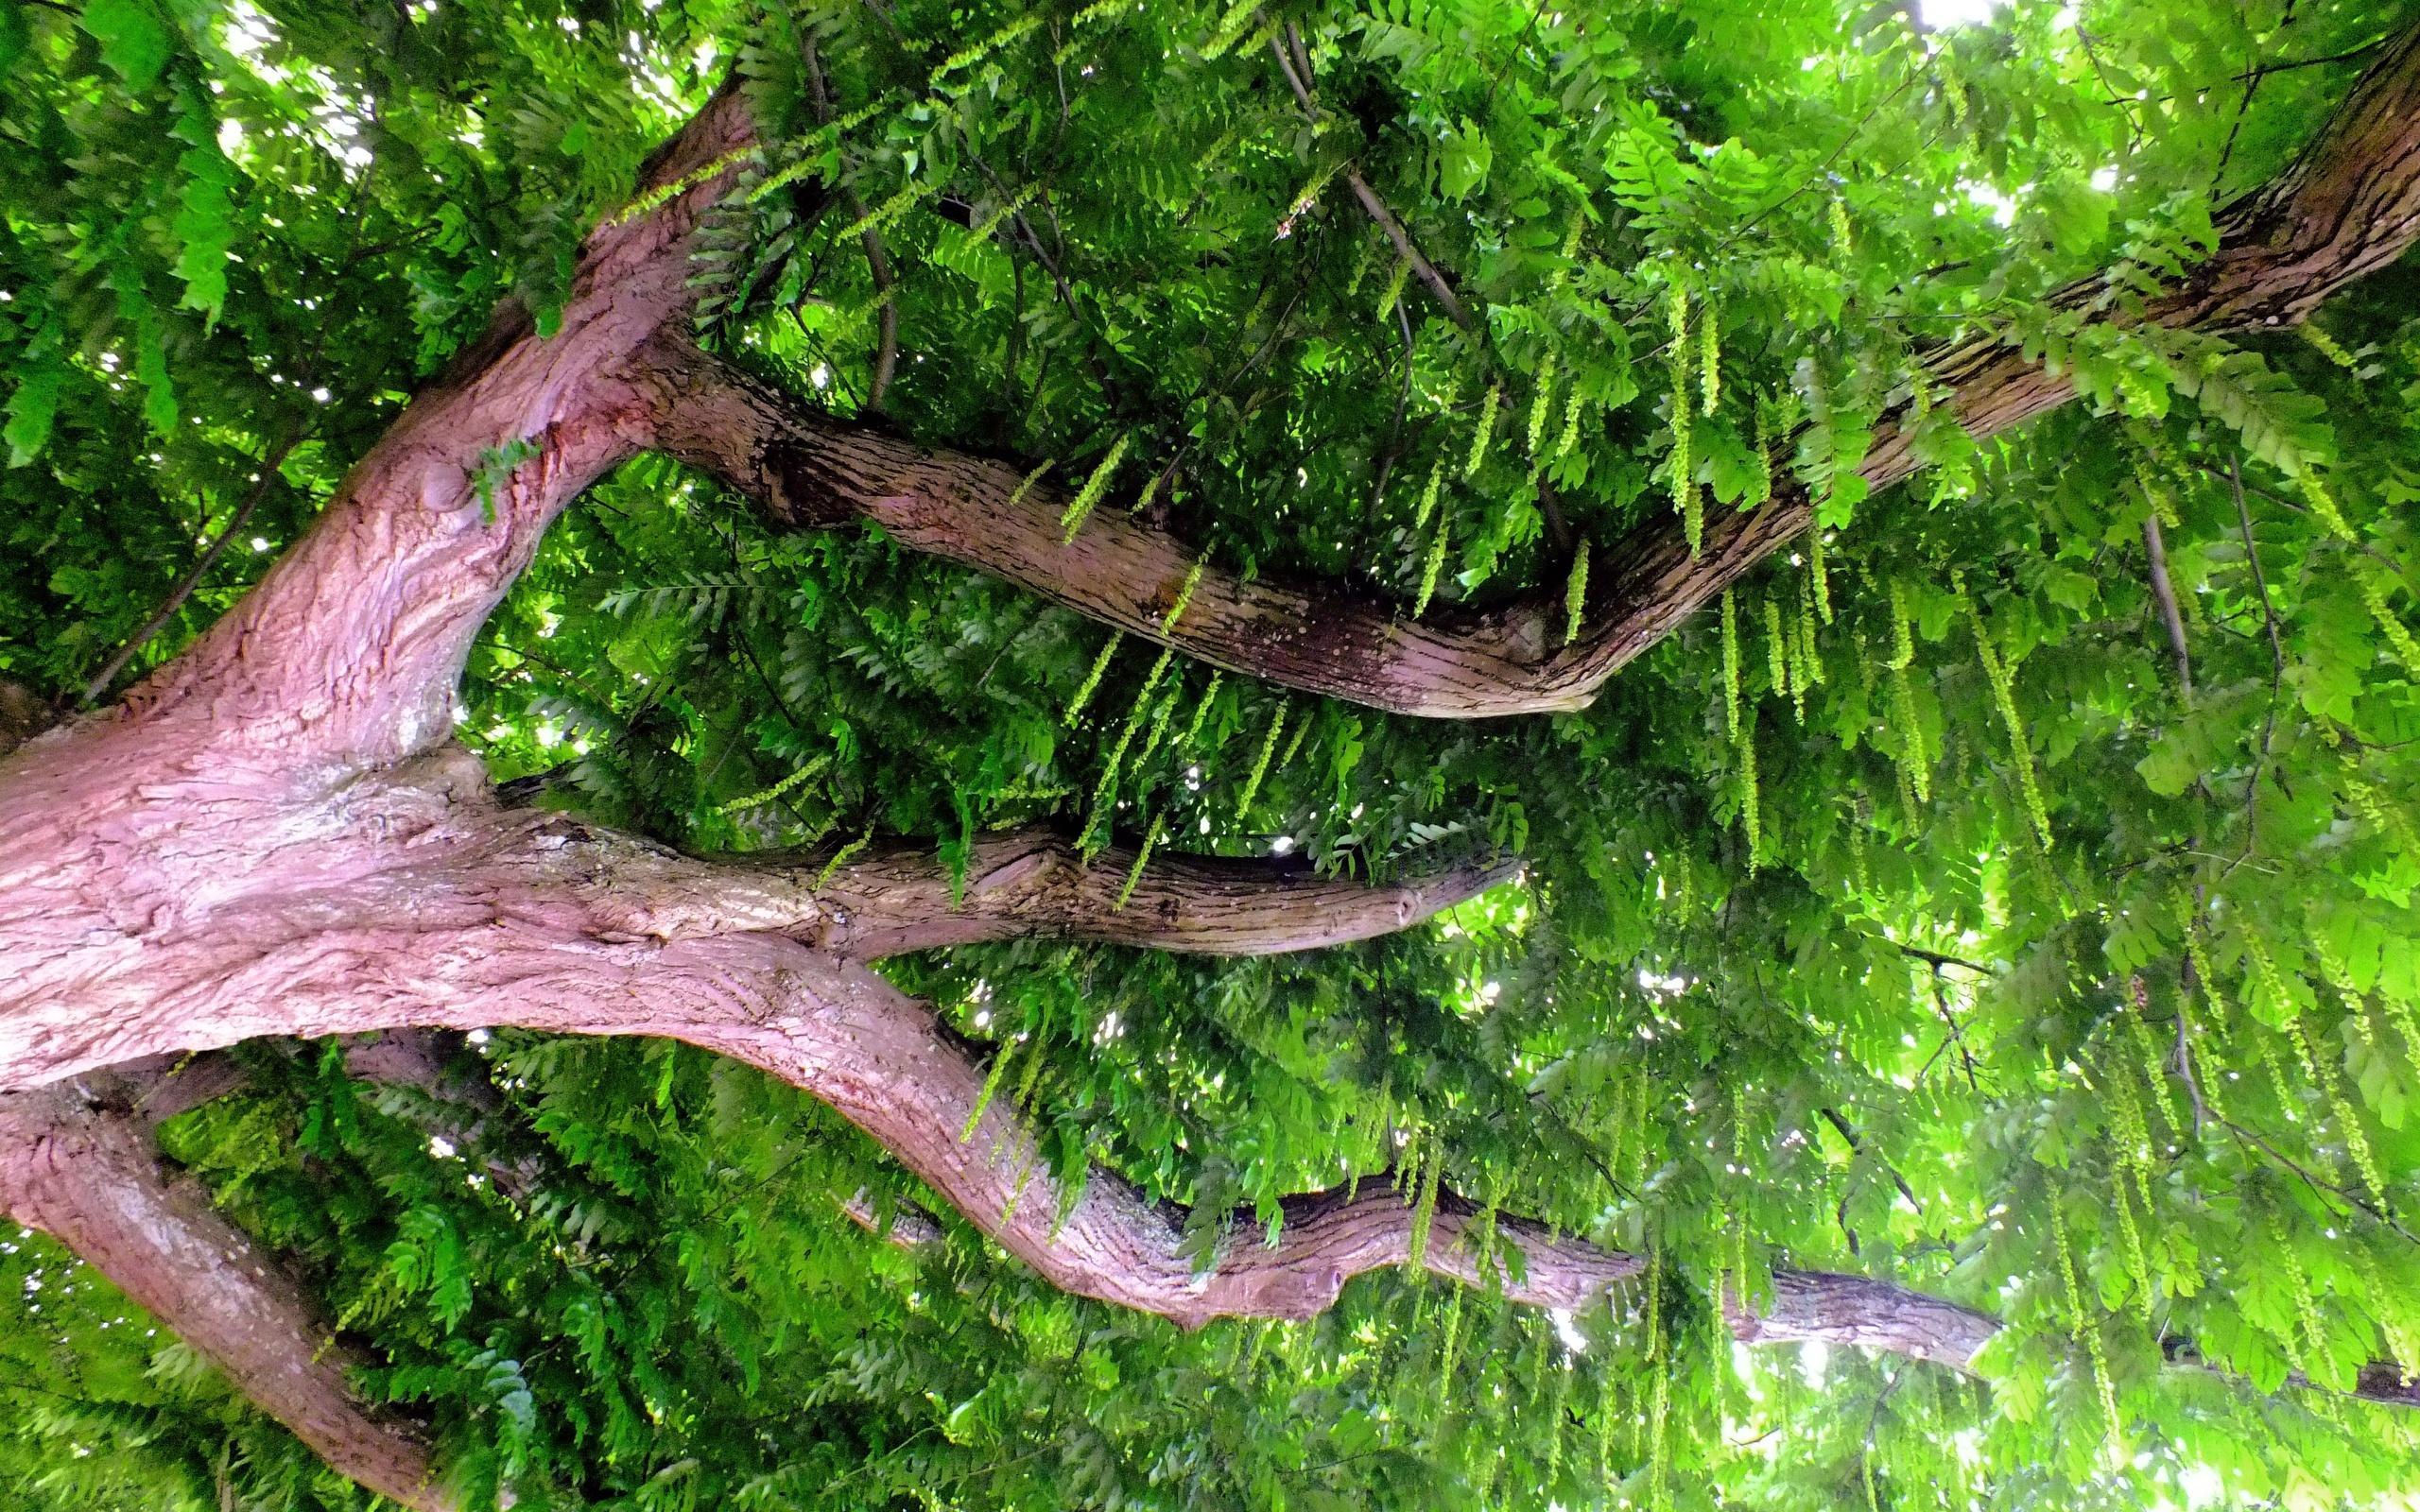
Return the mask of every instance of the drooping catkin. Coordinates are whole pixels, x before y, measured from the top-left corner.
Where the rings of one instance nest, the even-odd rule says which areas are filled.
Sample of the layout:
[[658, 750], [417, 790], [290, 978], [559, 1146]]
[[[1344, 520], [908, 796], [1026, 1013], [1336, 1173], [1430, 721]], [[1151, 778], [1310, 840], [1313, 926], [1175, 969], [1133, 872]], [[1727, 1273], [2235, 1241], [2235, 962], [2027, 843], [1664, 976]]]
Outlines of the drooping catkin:
[[1178, 738], [1177, 747], [1182, 748], [1189, 745], [1201, 729], [1219, 697], [1223, 680], [1223, 669], [1214, 669], [1211, 677], [1199, 699], [1195, 703], [1192, 716]]
[[2319, 519], [2331, 535], [2345, 542], [2352, 542], [2358, 540], [2323, 479], [2313, 471], [2305, 469], [2295, 472], [2295, 478], [2314, 516]]
[[1835, 622], [1829, 592], [1824, 534], [1820, 526], [1809, 531], [1809, 564], [1810, 585], [1815, 608], [1822, 623], [1827, 626]]
[[1444, 1155], [1445, 1140], [1431, 1140], [1432, 1149], [1422, 1173], [1410, 1226], [1407, 1266], [1416, 1273], [1426, 1266], [1430, 1233], [1436, 1212]]
[[874, 831], [873, 825], [870, 824], [858, 836], [838, 848], [819, 873], [815, 885], [817, 890], [823, 888], [839, 869], [870, 847]]
[[1750, 703], [1743, 712], [1740, 730], [1736, 743], [1738, 754], [1740, 791], [1740, 816], [1747, 851], [1747, 865], [1752, 875], [1758, 869], [1761, 845], [1757, 763], [1755, 746], [1756, 706]]
[[1575, 549], [1564, 591], [1565, 621], [1563, 639], [1566, 646], [1576, 641], [1581, 633], [1590, 566], [1590, 542], [1583, 536]]
[[1448, 519], [1441, 514], [1428, 551], [1424, 559], [1421, 578], [1411, 615], [1417, 619], [1424, 613], [1432, 597], [1441, 574], [1448, 544]]
[[1003, 1042], [980, 1089], [975, 1104], [962, 1128], [959, 1143], [965, 1143], [971, 1142], [997, 1091], [1020, 1041], [1011, 1037]]
[[1550, 350], [1539, 364], [1535, 380], [1535, 389], [1529, 416], [1526, 438], [1527, 453], [1533, 457], [1539, 456], [1553, 393], [1557, 368], [1557, 355]]
[[1699, 330], [1701, 337], [1699, 361], [1702, 388], [1702, 414], [1714, 416], [1719, 405], [1720, 390], [1719, 335], [1720, 323], [1713, 301], [1709, 298], [1701, 307]]
[[1004, 512], [1012, 511], [1034, 486], [1055, 464], [1053, 459], [1046, 458], [1025, 474], [1009, 497], [1004, 507]]
[[1294, 730], [1278, 760], [1278, 765], [1281, 768], [1289, 767], [1304, 745], [1314, 722], [1315, 712], [1296, 723]]
[[1398, 258], [1394, 264], [1391, 276], [1383, 290], [1377, 309], [1377, 318], [1382, 323], [1393, 314], [1405, 289], [1410, 266], [1408, 259]]
[[1571, 388], [1565, 404], [1563, 425], [1553, 455], [1558, 459], [1569, 454], [1578, 442], [1584, 398], [1581, 389], [1575, 383]]
[[1726, 588], [1720, 597], [1720, 621], [1726, 731], [1734, 742], [1737, 741], [1740, 726], [1740, 657], [1734, 591]]
[[2408, 672], [2420, 677], [2420, 643], [2394, 611], [2387, 597], [2391, 585], [2386, 570], [2367, 557], [2356, 558], [2352, 569], [2358, 590], [2374, 621]]
[[1207, 554], [1192, 563], [1168, 611], [1161, 623], [1160, 628], [1163, 635], [1171, 633], [1190, 602], [1205, 572]]
[[1463, 469], [1464, 478], [1475, 476], [1484, 461], [1498, 414], [1501, 402], [1501, 383], [1491, 385], [1482, 402], [1471, 450]]
[[1152, 820], [1121, 885], [1114, 904], [1113, 912], [1123, 912], [1138, 885], [1150, 855], [1162, 836], [1164, 829], [1164, 816], [1155, 816]]
[[1952, 582], [1955, 593], [1967, 611], [1977, 639], [1978, 654], [2010, 737], [2012, 757], [2022, 797], [2035, 834], [2047, 851], [2053, 839], [2044, 799], [2038, 785], [2030, 742], [2014, 700], [2013, 669], [2006, 663], [1978, 603], [1966, 590], [1962, 573], [1953, 572]]
[[1682, 517], [1690, 557], [1694, 561], [1701, 552], [1703, 533], [1702, 507], [1695, 483], [1691, 440], [1691, 424], [1689, 300], [1685, 286], [1676, 282], [1669, 286], [1667, 297], [1672, 388], [1668, 404], [1670, 445], [1668, 460], [1668, 481], [1676, 510]]
[[1434, 462], [1420, 497], [1411, 524], [1412, 531], [1416, 533], [1424, 527], [1436, 508], [1446, 464], [1445, 455], [1441, 452]]
[[2087, 1314], [2062, 1208], [2054, 1195], [2049, 1205], [2055, 1252], [2071, 1327], [2086, 1346], [2095, 1388], [2106, 1428], [2106, 1447], [2112, 1468], [2126, 1463], [2121, 1423], [2100, 1329]]
[[2331, 363], [2348, 371], [2357, 369], [2359, 365], [2352, 353], [2314, 322], [2307, 320], [2298, 327], [2300, 333], [2308, 343]]
[[1082, 682], [1072, 698], [1063, 716], [1064, 725], [1072, 729], [1100, 683], [1115, 651], [1122, 641], [1124, 631], [1115, 629], [1100, 649]]
[[1071, 543], [1084, 521], [1107, 490], [1116, 468], [1130, 446], [1130, 437], [1122, 433], [1112, 444], [1062, 514], [1063, 543]]
[[1288, 708], [1282, 702], [1275, 711], [1237, 803], [1236, 815], [1239, 821], [1246, 817], [1267, 773], [1279, 738], [1287, 723]]
[[1777, 597], [1770, 593], [1763, 599], [1763, 617], [1768, 654], [1768, 666], [1771, 688], [1773, 693], [1786, 696], [1790, 692], [1789, 659], [1780, 603]]

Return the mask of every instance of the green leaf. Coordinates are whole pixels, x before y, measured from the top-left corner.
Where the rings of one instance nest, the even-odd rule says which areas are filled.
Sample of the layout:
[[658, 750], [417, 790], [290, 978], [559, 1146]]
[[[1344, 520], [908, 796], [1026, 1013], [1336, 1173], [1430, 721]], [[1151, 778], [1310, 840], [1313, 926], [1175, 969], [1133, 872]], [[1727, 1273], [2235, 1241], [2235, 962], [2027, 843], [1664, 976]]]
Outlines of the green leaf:
[[32, 463], [47, 444], [67, 372], [63, 365], [52, 358], [35, 360], [31, 368], [21, 367], [14, 377], [14, 383], [6, 409], [8, 420], [0, 434], [9, 450], [9, 467], [22, 468]]
[[148, 0], [88, 0], [80, 18], [81, 26], [98, 42], [103, 60], [123, 78], [131, 92], [146, 93], [158, 82], [169, 56], [170, 41], [165, 24]]

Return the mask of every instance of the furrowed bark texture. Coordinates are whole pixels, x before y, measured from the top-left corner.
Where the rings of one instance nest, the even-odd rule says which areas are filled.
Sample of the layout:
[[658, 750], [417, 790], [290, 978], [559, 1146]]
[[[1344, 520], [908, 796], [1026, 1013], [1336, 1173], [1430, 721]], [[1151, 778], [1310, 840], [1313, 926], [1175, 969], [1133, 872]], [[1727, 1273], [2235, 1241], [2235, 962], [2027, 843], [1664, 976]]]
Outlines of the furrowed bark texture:
[[409, 1424], [363, 1404], [345, 1379], [351, 1356], [337, 1347], [297, 1283], [215, 1211], [198, 1184], [167, 1175], [152, 1152], [148, 1124], [139, 1118], [89, 1107], [65, 1089], [0, 1094], [0, 1208], [17, 1222], [51, 1234], [223, 1372], [235, 1388], [354, 1482], [414, 1512], [454, 1512], [455, 1502], [437, 1482], [426, 1444]]
[[[470, 641], [559, 511], [597, 473], [646, 446], [715, 469], [793, 525], [874, 518], [906, 542], [986, 568], [1097, 617], [1245, 672], [1405, 713], [1461, 716], [1580, 707], [1609, 674], [1807, 522], [1803, 495], [1716, 521], [1696, 563], [1658, 526], [1603, 557], [1582, 644], [1552, 651], [1540, 607], [1412, 625], [1334, 591], [1205, 577], [1167, 629], [1193, 552], [1108, 508], [1062, 547], [1055, 493], [1012, 500], [1021, 472], [818, 419], [666, 332], [687, 309], [687, 240], [751, 130], [738, 92], [727, 89], [660, 154], [645, 181], [683, 190], [590, 236], [557, 335], [544, 340], [510, 312], [353, 468], [320, 519], [229, 616], [109, 713], [35, 736], [0, 759], [0, 1086], [29, 1089], [134, 1057], [223, 1047], [248, 1038], [509, 1025], [560, 1033], [672, 1037], [747, 1061], [831, 1103], [1010, 1251], [1067, 1290], [1195, 1324], [1219, 1315], [1305, 1316], [1329, 1305], [1349, 1277], [1410, 1260], [1412, 1215], [1386, 1190], [1294, 1198], [1273, 1246], [1237, 1218], [1210, 1268], [1195, 1269], [1184, 1217], [1107, 1174], [1063, 1194], [1011, 1109], [981, 1106], [982, 1068], [932, 1016], [859, 964], [888, 952], [1037, 933], [1223, 954], [1301, 949], [1385, 933], [1485, 886], [1500, 873], [1477, 868], [1392, 888], [1360, 889], [1236, 861], [1167, 861], [1118, 908], [1125, 861], [1113, 852], [1087, 868], [1049, 836], [998, 836], [977, 847], [961, 908], [938, 865], [881, 854], [826, 879], [813, 857], [704, 861], [558, 816], [500, 810], [475, 760], [449, 743], [454, 685]], [[49, 1091], [10, 1097], [7, 1198], [161, 1313], [347, 1474], [412, 1506], [431, 1506], [425, 1465], [351, 1401], [309, 1316], [232, 1229], [164, 1177], [134, 1133]], [[2286, 322], [2408, 246], [2420, 220], [2419, 33], [2394, 43], [2299, 166], [2227, 217], [2224, 245], [2189, 283], [2126, 318], [2223, 332]], [[1769, 1305], [1732, 1318], [1742, 1338], [1850, 1342], [1963, 1366], [1991, 1324], [1979, 1314], [1858, 1279], [1783, 1273]], [[2000, 346], [1976, 344], [1934, 365], [1961, 421], [1987, 436], [2066, 402], [2067, 386]], [[1641, 1263], [1509, 1219], [1499, 1231], [1528, 1261], [1518, 1300], [1575, 1308]], [[1477, 1279], [1470, 1207], [1441, 1200], [1423, 1263], [1444, 1276]], [[1880, 487], [1917, 466], [1909, 438], [1884, 416], [1865, 474]], [[2062, 297], [2089, 308], [2099, 283]]]
[[[1814, 501], [1792, 481], [1754, 511], [1709, 508], [1702, 551], [1693, 560], [1677, 520], [1652, 520], [1598, 554], [1580, 638], [1559, 646], [1560, 596], [1484, 611], [1450, 610], [1420, 622], [1343, 585], [1202, 574], [1176, 624], [1166, 624], [1201, 553], [1194, 546], [1111, 504], [1093, 510], [1069, 542], [1059, 521], [1069, 496], [1046, 483], [1020, 491], [1026, 469], [1008, 462], [925, 449], [896, 437], [817, 414], [772, 388], [674, 341], [660, 346], [647, 364], [659, 403], [656, 445], [741, 490], [777, 525], [822, 528], [856, 516], [874, 521], [906, 544], [975, 566], [1089, 616], [1234, 671], [1405, 714], [1465, 718], [1582, 709], [1614, 673], [1680, 627], [1704, 602], [1809, 527]], [[2153, 324], [2227, 336], [2298, 322], [2344, 285], [2396, 260], [2420, 232], [2420, 32], [2408, 32], [2390, 45], [2302, 159], [2274, 183], [2221, 216], [2219, 249], [2183, 284], [2129, 311], [2100, 275], [2070, 284], [2048, 302], [2127, 325]], [[1944, 407], [1978, 440], [2008, 431], [2072, 399], [2070, 380], [1995, 338], [1935, 352], [1926, 363], [1930, 382], [1950, 391]], [[1861, 475], [1877, 491], [1919, 471], [1903, 403], [1877, 420]], [[1796, 442], [1791, 437], [1776, 454], [1778, 475]]]

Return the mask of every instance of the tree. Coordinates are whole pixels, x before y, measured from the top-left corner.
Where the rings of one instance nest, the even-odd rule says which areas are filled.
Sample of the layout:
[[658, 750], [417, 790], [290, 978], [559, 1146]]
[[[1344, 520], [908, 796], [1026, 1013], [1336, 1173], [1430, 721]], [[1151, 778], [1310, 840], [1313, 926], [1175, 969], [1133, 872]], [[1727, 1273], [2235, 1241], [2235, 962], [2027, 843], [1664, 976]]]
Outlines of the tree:
[[[1896, 9], [1693, 4], [1611, 19], [1508, 7], [734, 9], [408, 4], [382, 13], [95, 1], [0, 11], [8, 211], [0, 264], [11, 497], [0, 844], [0, 1198], [23, 1225], [6, 1359], [23, 1494], [63, 1505], [568, 1505], [1632, 1503], [1968, 1500], [2357, 1499], [2411, 1475], [2416, 945], [2413, 420], [2420, 357], [2404, 254], [2420, 229], [2420, 29], [2401, 5], [2032, 8], [1943, 30]], [[1793, 1370], [1722, 1345], [1822, 1344]]]

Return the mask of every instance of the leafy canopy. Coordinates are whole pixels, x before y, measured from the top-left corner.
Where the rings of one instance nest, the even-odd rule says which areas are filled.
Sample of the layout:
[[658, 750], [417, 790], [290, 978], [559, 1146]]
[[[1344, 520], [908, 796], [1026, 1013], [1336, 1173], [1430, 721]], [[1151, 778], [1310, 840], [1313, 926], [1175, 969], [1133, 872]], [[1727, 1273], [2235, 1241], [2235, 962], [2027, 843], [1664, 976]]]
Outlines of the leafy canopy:
[[[1736, 0], [1559, 9], [1478, 0], [1287, 6], [612, 3], [12, 0], [0, 9], [0, 370], [7, 372], [0, 674], [72, 699], [232, 520], [234, 540], [135, 666], [153, 664], [242, 593], [423, 381], [512, 294], [546, 325], [583, 228], [628, 208], [638, 163], [733, 69], [752, 92], [767, 144], [700, 250], [700, 335], [841, 418], [865, 406], [886, 306], [899, 333], [883, 422], [933, 445], [1020, 456], [1111, 509], [1140, 505], [1228, 571], [1324, 575], [1423, 610], [1555, 589], [1636, 522], [1757, 501], [1785, 467], [1815, 492], [1821, 527], [1568, 715], [1465, 725], [1392, 719], [1175, 662], [863, 528], [783, 536], [668, 462], [631, 463], [559, 525], [473, 656], [461, 734], [502, 780], [706, 850], [905, 833], [942, 846], [1036, 816], [1385, 878], [1460, 850], [1518, 850], [1528, 876], [1409, 936], [1303, 958], [1224, 962], [1024, 943], [899, 963], [893, 974], [988, 1044], [1065, 1172], [1098, 1160], [1193, 1210], [1205, 1257], [1225, 1212], [1347, 1177], [1447, 1183], [1655, 1260], [1654, 1277], [1566, 1321], [1409, 1277], [1367, 1277], [1316, 1322], [1172, 1327], [1057, 1296], [959, 1226], [913, 1255], [860, 1232], [839, 1204], [916, 1199], [880, 1154], [802, 1096], [686, 1048], [497, 1036], [482, 1049], [512, 1111], [486, 1138], [544, 1174], [522, 1201], [329, 1053], [260, 1047], [247, 1090], [170, 1125], [165, 1143], [385, 1361], [368, 1386], [433, 1421], [453, 1462], [533, 1506], [1924, 1504], [2356, 1504], [2413, 1485], [2407, 1419], [2336, 1395], [2370, 1359], [2420, 1359], [2413, 1057], [2420, 989], [2414, 276], [2392, 269], [2325, 310], [2309, 340], [2119, 332], [2040, 296], [2103, 267], [2111, 308], [2207, 251], [2213, 206], [2279, 171], [2408, 4], [2103, 0], [1926, 32], [1900, 7]], [[0, 1243], [2, 1475], [34, 1506], [354, 1506], [338, 1484], [46, 1240]], [[1863, 1271], [1980, 1305], [2010, 1323], [1971, 1383], [1893, 1357], [1733, 1350], [1708, 1299], [1779, 1264]], [[1988, 332], [2072, 374], [2087, 402], [1983, 446], [1931, 406], [1913, 483], [1871, 497], [1855, 473], [1885, 404], [1947, 401], [1917, 353]], [[1459, 326], [1358, 200], [1358, 175], [1471, 313]], [[2181, 684], [2143, 547], [2156, 520], [2190, 668]]]

